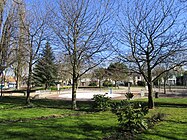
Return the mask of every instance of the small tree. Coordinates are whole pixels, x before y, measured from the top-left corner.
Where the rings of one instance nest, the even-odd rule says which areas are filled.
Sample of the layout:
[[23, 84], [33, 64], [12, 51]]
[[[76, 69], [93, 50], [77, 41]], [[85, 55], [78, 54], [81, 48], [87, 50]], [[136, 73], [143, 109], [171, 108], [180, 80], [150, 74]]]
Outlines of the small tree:
[[130, 138], [131, 140], [134, 135], [135, 134], [142, 131], [146, 129], [147, 127], [146, 121], [144, 116], [148, 113], [148, 108], [146, 106], [142, 105], [139, 103], [131, 103], [125, 100], [120, 101], [122, 102], [115, 102], [111, 105], [112, 109], [112, 112], [117, 115], [119, 123], [119, 132], [126, 134], [124, 136], [128, 139], [127, 135], [128, 136], [130, 136], [129, 140]]
[[34, 70], [34, 74], [33, 72], [34, 79], [36, 84], [43, 85], [43, 84], [45, 85], [45, 89], [46, 89], [50, 86], [54, 84], [55, 81], [57, 76], [56, 77], [57, 73], [57, 69], [56, 66], [54, 62], [55, 58], [53, 54], [52, 49], [50, 46], [49, 42], [47, 42], [44, 49], [41, 54], [41, 58], [39, 60], [36, 64]]
[[101, 82], [104, 78], [105, 76], [106, 78], [106, 69], [104, 68], [98, 68], [94, 70], [93, 73], [92, 78], [95, 78], [99, 80], [99, 88], [101, 88], [102, 84], [101, 86]]

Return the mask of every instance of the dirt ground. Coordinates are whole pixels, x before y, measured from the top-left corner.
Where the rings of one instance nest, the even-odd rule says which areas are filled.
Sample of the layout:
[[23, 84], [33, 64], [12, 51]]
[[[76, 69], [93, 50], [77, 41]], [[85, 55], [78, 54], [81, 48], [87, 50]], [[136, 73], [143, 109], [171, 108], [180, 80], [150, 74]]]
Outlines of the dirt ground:
[[[156, 88], [154, 88], [154, 93], [157, 92], [159, 93], [159, 97], [180, 97], [182, 98], [187, 97], [187, 89], [181, 89], [167, 90], [166, 94], [163, 94], [163, 89], [160, 90]], [[130, 90], [130, 92], [134, 94], [134, 99], [139, 98], [147, 98], [147, 91], [145, 87], [131, 87]], [[67, 90], [58, 92], [51, 92], [51, 94], [45, 94], [39, 97], [41, 98], [58, 99], [71, 100], [71, 98], [60, 98], [59, 95], [64, 94], [71, 94], [71, 89]], [[117, 88], [113, 88], [112, 90], [112, 94], [120, 94], [121, 96], [113, 98], [114, 99], [126, 99], [125, 94], [126, 93], [128, 92], [128, 87], [120, 87], [119, 89]], [[82, 88], [77, 90], [77, 94], [81, 93], [85, 93], [85, 97], [86, 95], [86, 94], [94, 92], [109, 93], [111, 92], [111, 90], [110, 88], [106, 89], [84, 89]], [[91, 100], [89, 99], [77, 99], [80, 100]], [[141, 96], [141, 93], [144, 93], [144, 96]], [[153, 96], [155, 96], [154, 94]]]
[[[80, 88], [77, 90], [77, 94], [82, 93], [80, 94], [85, 93], [85, 97], [86, 96], [90, 93], [95, 93], [100, 94], [98, 93], [114, 94], [118, 95], [118, 97], [114, 97], [113, 99], [126, 99], [125, 94], [126, 93], [128, 92], [128, 87], [120, 87], [118, 88], [110, 88], [100, 89], [96, 88], [92, 89], [84, 88]], [[53, 99], [70, 100], [71, 100], [71, 96], [67, 98], [63, 98], [58, 95], [69, 94], [71, 94], [71, 89], [65, 89], [67, 90], [59, 91], [43, 91], [31, 93], [31, 98], [36, 99], [42, 98]], [[179, 97], [183, 98], [187, 97], [187, 90], [186, 88], [180, 89], [167, 89], [167, 90], [166, 94], [163, 94], [163, 89], [159, 89], [155, 88], [153, 89], [154, 93], [157, 92], [158, 92], [159, 97]], [[147, 98], [147, 89], [144, 87], [131, 87], [130, 90], [130, 92], [134, 94], [134, 99], [139, 98]], [[4, 96], [24, 96], [24, 94], [22, 93], [14, 93], [10, 94], [4, 94]], [[82, 98], [80, 99], [76, 99], [79, 100], [91, 100], [87, 98]], [[142, 96], [143, 95], [145, 96]]]

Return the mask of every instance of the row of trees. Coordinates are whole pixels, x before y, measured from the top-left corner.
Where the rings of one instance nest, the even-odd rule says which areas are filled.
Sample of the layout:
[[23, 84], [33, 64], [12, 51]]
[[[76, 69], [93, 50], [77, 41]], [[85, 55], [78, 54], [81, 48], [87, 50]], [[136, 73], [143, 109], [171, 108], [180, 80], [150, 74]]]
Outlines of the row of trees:
[[115, 83], [115, 87], [117, 87], [117, 82], [120, 81], [127, 81], [128, 83], [128, 78], [129, 72], [127, 66], [123, 63], [117, 62], [113, 62], [115, 63], [112, 63], [106, 68], [101, 67], [94, 70], [92, 75], [94, 75], [91, 77], [98, 79], [99, 81], [99, 87], [103, 86], [101, 85], [101, 81], [108, 79], [113, 80]]
[[[24, 1], [20, 0], [2, 0], [0, 3], [0, 38], [1, 44], [0, 48], [1, 56], [1, 71], [8, 67], [12, 66], [14, 68], [18, 84], [25, 66], [27, 70], [27, 103], [30, 103], [29, 96], [30, 98], [31, 83], [33, 72], [33, 67], [38, 60], [40, 50], [45, 44], [48, 39], [57, 49], [60, 56], [65, 56], [65, 62], [69, 65], [64, 70], [66, 74], [70, 75], [73, 81], [72, 88], [72, 108], [76, 109], [76, 90], [78, 86], [78, 79], [92, 69], [100, 65], [111, 56], [115, 56], [127, 66], [129, 70], [135, 73], [141, 74], [144, 78], [148, 86], [148, 102], [149, 108], [154, 108], [153, 95], [153, 82], [157, 80], [160, 76], [176, 67], [181, 66], [185, 64], [186, 48], [186, 6], [186, 2], [176, 0], [166, 1], [150, 0], [117, 1], [103, 0], [96, 3], [92, 0], [65, 0], [49, 1], [45, 8], [38, 5], [30, 7], [26, 7]], [[153, 72], [160, 67], [166, 68], [153, 77]], [[44, 64], [45, 68], [49, 68], [52, 73], [54, 65], [49, 67]], [[52, 78], [45, 75], [46, 79], [51, 80]], [[118, 65], [111, 66], [111, 70]], [[37, 63], [43, 63], [42, 59]], [[35, 65], [37, 70], [39, 66]], [[37, 79], [37, 74], [34, 75]], [[61, 66], [65, 65], [62, 63]]]
[[42, 11], [39, 11], [35, 8], [33, 8], [31, 12], [31, 10], [26, 9], [25, 3], [21, 0], [4, 0], [0, 2], [1, 10], [0, 8], [1, 20], [1, 24], [0, 26], [1, 32], [0, 36], [1, 40], [1, 50], [0, 48], [1, 54], [1, 67], [4, 66], [4, 69], [1, 68], [1, 72], [6, 68], [12, 68], [16, 76], [17, 88], [19, 89], [20, 85], [20, 81], [22, 80], [23, 75], [27, 75], [27, 97], [26, 101], [29, 105], [30, 101], [30, 98], [31, 82], [33, 66], [35, 63], [37, 59], [38, 55], [37, 55], [41, 47], [44, 43], [46, 39], [47, 34], [44, 33], [48, 30], [46, 30], [46, 14], [47, 13], [43, 14]]

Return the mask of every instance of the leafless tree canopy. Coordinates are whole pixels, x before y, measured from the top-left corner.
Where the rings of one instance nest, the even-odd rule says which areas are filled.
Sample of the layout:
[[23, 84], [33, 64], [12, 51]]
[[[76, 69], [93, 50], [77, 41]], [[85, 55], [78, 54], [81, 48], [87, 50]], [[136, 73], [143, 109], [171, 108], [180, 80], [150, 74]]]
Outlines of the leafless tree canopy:
[[145, 80], [147, 80], [147, 75], [144, 71], [148, 69], [148, 68], [152, 70], [158, 66], [166, 63], [170, 65], [169, 69], [181, 64], [186, 61], [184, 56], [186, 56], [186, 30], [184, 16], [182, 12], [182, 7], [178, 5], [177, 1], [174, 0], [170, 1], [155, 1], [157, 0], [150, 1], [144, 0], [146, 1], [133, 1], [129, 3], [126, 7], [125, 11], [121, 13], [120, 18], [120, 24], [122, 31], [120, 34], [121, 38], [120, 39], [121, 43], [128, 47], [128, 50], [120, 47], [120, 51], [123, 52], [121, 56], [130, 63], [130, 68], [144, 75]]
[[15, 14], [17, 9], [16, 8], [14, 4], [6, 0], [2, 0], [1, 2], [0, 0], [0, 56], [1, 54], [0, 59], [1, 70], [3, 70], [15, 61], [13, 53], [15, 50], [14, 46], [15, 40], [14, 36], [16, 28], [15, 26], [16, 22], [16, 14]]
[[[76, 64], [78, 69], [84, 73], [105, 59], [109, 55], [106, 53], [104, 53], [111, 45], [109, 41], [112, 35], [107, 26], [108, 25], [103, 25], [109, 20], [109, 16], [108, 12], [110, 11], [110, 6], [108, 1], [96, 4], [92, 1], [88, 0], [59, 0], [59, 7], [60, 11], [57, 10], [58, 13], [53, 13], [53, 17], [51, 21], [50, 20], [50, 25], [53, 29], [59, 40], [61, 49], [63, 49], [64, 53], [71, 58], [70, 59], [71, 65], [74, 65], [75, 59], [77, 60]], [[84, 70], [83, 68], [84, 65]]]
[[[46, 35], [47, 30], [46, 21], [46, 17], [47, 13], [42, 11], [44, 10], [43, 9], [39, 9], [39, 5], [31, 5], [29, 10], [28, 8], [26, 13], [25, 11], [25, 16], [21, 16], [21, 18], [20, 20], [22, 24], [21, 30], [24, 31], [24, 36], [21, 37], [21, 39], [24, 39], [24, 43], [22, 42], [23, 43], [25, 52], [24, 53], [25, 61], [26, 61], [28, 66], [27, 87], [27, 96], [26, 101], [29, 105], [30, 101], [30, 99], [31, 81], [33, 65], [36, 63], [40, 49], [45, 43], [47, 38], [47, 33]], [[20, 2], [19, 4], [21, 4]]]
[[[152, 97], [152, 82], [165, 72], [170, 70], [177, 66], [184, 64], [186, 61], [185, 59], [187, 46], [186, 48], [186, 26], [185, 20], [184, 9], [181, 5], [178, 0], [165, 1], [151, 0], [153, 1], [145, 0], [135, 0], [125, 3], [122, 7], [122, 9], [119, 15], [119, 26], [120, 24], [119, 40], [124, 47], [119, 47], [118, 49], [120, 56], [124, 61], [129, 62], [129, 68], [133, 71], [141, 74], [144, 78], [147, 83], [149, 91], [149, 99], [153, 98]], [[169, 65], [168, 69], [160, 73], [154, 77], [152, 75], [153, 70], [157, 67], [165, 64], [166, 63]]]

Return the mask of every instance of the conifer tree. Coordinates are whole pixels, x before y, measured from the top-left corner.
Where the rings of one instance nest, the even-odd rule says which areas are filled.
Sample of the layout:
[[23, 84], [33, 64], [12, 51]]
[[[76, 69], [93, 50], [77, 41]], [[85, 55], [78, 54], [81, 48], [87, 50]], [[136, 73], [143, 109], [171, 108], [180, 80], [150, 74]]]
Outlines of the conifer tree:
[[47, 42], [45, 47], [41, 54], [41, 58], [39, 60], [36, 64], [34, 70], [33, 76], [35, 84], [38, 85], [44, 85], [46, 90], [49, 86], [53, 85], [55, 81], [57, 75], [57, 71], [56, 71], [57, 69], [55, 63], [54, 64], [55, 57], [54, 57], [52, 49], [49, 43], [50, 42]]

